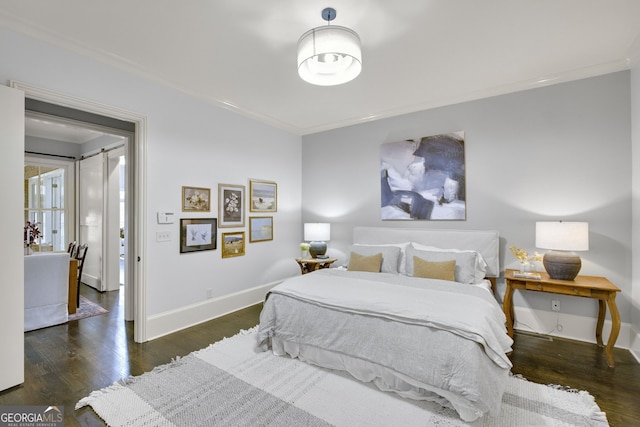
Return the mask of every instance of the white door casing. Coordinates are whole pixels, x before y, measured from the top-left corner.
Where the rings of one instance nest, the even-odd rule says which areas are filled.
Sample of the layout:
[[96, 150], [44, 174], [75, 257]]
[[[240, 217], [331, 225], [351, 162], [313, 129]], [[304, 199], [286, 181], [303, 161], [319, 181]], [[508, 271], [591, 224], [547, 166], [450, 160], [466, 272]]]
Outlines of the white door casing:
[[[129, 177], [126, 192], [131, 195], [128, 210], [131, 220], [129, 224], [128, 247], [126, 255], [128, 268], [126, 282], [132, 285], [127, 287], [125, 301], [132, 301], [135, 306], [133, 311], [134, 323], [134, 341], [143, 342], [147, 341], [146, 289], [147, 290], [145, 257], [147, 244], [146, 211], [146, 163], [147, 141], [147, 118], [143, 115], [34, 86], [16, 81], [10, 81], [11, 87], [22, 90], [28, 98], [68, 107], [130, 122], [135, 123], [135, 135], [129, 146], [127, 153], [127, 168]], [[24, 155], [24, 137], [22, 137], [21, 161]], [[24, 122], [24, 99], [20, 118]], [[22, 160], [19, 164], [22, 178]], [[21, 130], [24, 134], [24, 123]]]

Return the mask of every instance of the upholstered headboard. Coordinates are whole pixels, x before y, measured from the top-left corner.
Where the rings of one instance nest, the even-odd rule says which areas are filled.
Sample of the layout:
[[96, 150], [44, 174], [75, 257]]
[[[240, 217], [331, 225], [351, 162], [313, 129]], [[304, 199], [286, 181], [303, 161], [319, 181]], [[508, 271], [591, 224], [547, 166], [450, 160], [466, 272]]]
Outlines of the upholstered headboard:
[[412, 242], [448, 249], [475, 250], [482, 255], [487, 264], [487, 277], [499, 277], [500, 273], [499, 264], [499, 235], [497, 231], [491, 230], [453, 230], [374, 227], [355, 227], [353, 231], [353, 243], [366, 244], [382, 244]]

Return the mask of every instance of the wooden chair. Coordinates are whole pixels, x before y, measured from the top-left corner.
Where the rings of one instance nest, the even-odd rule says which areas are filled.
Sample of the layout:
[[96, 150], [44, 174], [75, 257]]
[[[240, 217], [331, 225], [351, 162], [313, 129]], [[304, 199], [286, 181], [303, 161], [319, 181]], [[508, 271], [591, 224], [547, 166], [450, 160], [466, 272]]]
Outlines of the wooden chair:
[[69, 253], [72, 258], [74, 254], [76, 249], [77, 243], [76, 241], [72, 241], [74, 242], [70, 242], [67, 249], [67, 253]]
[[84, 263], [86, 258], [86, 254], [88, 249], [88, 244], [82, 244], [77, 246], [72, 256], [78, 260], [78, 274], [77, 287], [78, 285], [77, 294], [77, 307], [79, 307], [80, 301], [80, 287]]

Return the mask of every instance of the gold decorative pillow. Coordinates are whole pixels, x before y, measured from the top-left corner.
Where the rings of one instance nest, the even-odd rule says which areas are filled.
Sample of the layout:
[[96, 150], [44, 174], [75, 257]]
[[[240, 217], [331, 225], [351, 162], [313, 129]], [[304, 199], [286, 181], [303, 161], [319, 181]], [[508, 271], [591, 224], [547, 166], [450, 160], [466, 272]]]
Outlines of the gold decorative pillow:
[[438, 279], [451, 281], [455, 281], [455, 268], [456, 264], [455, 260], [439, 262], [431, 262], [415, 256], [413, 257], [414, 265], [414, 277]]
[[351, 252], [348, 267], [348, 271], [380, 272], [382, 261], [382, 253], [378, 253], [374, 255], [368, 256], [364, 256], [354, 252]]

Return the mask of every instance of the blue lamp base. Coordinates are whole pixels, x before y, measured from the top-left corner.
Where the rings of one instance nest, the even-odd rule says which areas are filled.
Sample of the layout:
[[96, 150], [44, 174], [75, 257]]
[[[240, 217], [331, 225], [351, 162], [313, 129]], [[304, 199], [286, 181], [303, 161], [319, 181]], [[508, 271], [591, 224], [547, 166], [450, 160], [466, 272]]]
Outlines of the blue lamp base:
[[327, 246], [326, 242], [316, 241], [311, 241], [310, 244], [309, 252], [313, 258], [323, 257], [326, 254]]

